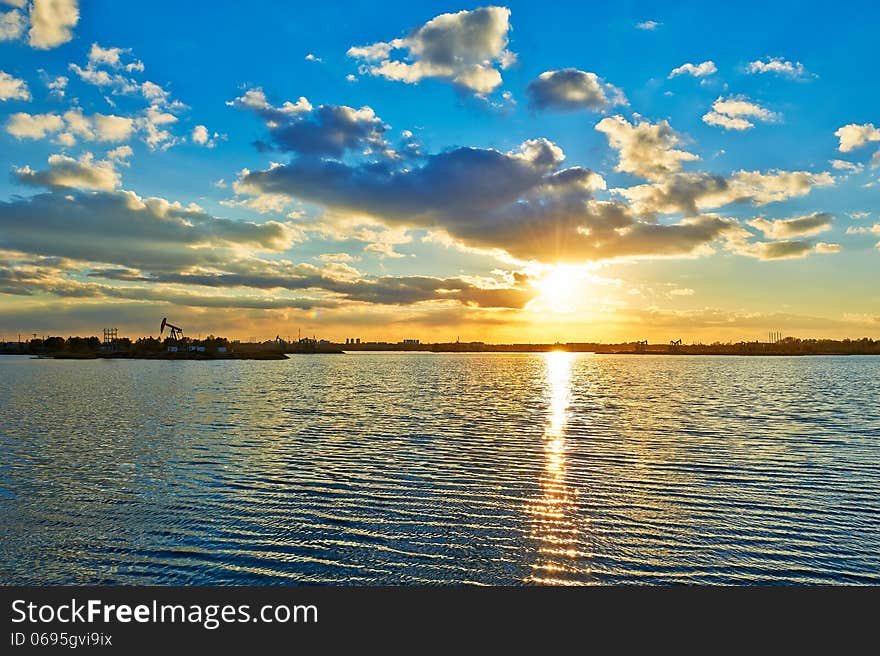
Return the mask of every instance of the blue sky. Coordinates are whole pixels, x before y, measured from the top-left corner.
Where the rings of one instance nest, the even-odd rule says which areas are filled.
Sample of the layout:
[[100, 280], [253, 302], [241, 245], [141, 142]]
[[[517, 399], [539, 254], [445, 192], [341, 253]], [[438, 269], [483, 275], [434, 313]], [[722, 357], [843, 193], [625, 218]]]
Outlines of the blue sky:
[[272, 336], [301, 329], [337, 339], [365, 330], [370, 338], [465, 336], [488, 340], [754, 339], [773, 329], [801, 336], [880, 336], [880, 128], [875, 60], [878, 10], [873, 4], [743, 3], [720, 8], [702, 3], [507, 3], [497, 6], [439, 3], [135, 3], [38, 0], [0, 3], [0, 142], [8, 175], [0, 178], [0, 336], [17, 332], [97, 332], [109, 321], [134, 335], [150, 333], [154, 316], [172, 315], [192, 330]]

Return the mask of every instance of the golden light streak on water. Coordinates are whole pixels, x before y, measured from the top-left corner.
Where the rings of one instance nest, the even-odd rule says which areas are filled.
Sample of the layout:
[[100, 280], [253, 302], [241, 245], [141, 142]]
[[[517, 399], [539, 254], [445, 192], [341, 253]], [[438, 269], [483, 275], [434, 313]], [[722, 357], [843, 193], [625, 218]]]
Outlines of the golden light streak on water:
[[567, 443], [565, 431], [571, 402], [572, 362], [576, 355], [565, 352], [551, 352], [544, 355], [546, 374], [546, 392], [548, 400], [548, 414], [543, 436], [544, 468], [540, 478], [542, 493], [541, 497], [527, 505], [527, 512], [533, 516], [532, 536], [540, 545], [537, 550], [540, 559], [532, 565], [533, 572], [525, 579], [527, 583], [554, 585], [578, 585], [584, 582], [565, 577], [573, 572], [573, 561], [582, 554], [576, 547], [580, 542], [576, 516], [577, 510], [578, 490], [566, 482], [566, 455]]

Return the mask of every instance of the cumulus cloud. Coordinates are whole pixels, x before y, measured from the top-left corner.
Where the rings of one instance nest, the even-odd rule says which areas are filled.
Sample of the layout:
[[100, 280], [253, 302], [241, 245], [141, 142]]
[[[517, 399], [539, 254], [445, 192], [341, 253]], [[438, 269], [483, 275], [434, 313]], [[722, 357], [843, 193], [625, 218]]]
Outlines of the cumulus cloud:
[[280, 106], [273, 106], [268, 100], [262, 88], [258, 87], [248, 90], [241, 96], [230, 101], [227, 101], [226, 105], [240, 109], [246, 109], [254, 112], [266, 122], [268, 127], [272, 128], [277, 123], [285, 123], [300, 114], [312, 111], [313, 107], [305, 97], [300, 97], [296, 103], [286, 101]]
[[654, 31], [663, 24], [656, 21], [650, 20], [646, 20], [648, 21], [643, 21], [636, 24], [636, 28], [641, 30], [648, 31]]
[[785, 60], [781, 57], [775, 57], [750, 62], [746, 68], [746, 72], [754, 74], [763, 74], [770, 73], [784, 76], [792, 78], [803, 78], [809, 75], [804, 66], [799, 62], [793, 62]]
[[213, 217], [196, 206], [186, 206], [160, 198], [143, 198], [130, 191], [107, 191], [85, 192], [65, 190], [39, 194], [35, 196], [0, 202], [0, 247], [40, 255], [62, 257], [91, 262], [101, 262], [151, 270], [198, 266], [226, 266], [235, 261], [240, 248], [279, 251], [290, 247], [296, 233], [289, 225], [273, 221], [258, 224]]
[[506, 153], [489, 149], [459, 148], [423, 157], [419, 164], [400, 167], [375, 161], [354, 165], [327, 159], [302, 158], [262, 171], [246, 172], [239, 182], [239, 188], [253, 194], [278, 194], [323, 205], [337, 212], [370, 216], [386, 225], [416, 227], [437, 231], [468, 247], [505, 252], [516, 259], [554, 262], [623, 257], [683, 255], [699, 252], [735, 227], [736, 222], [718, 217], [697, 217], [673, 224], [637, 221], [623, 202], [597, 200], [592, 194], [606, 185], [600, 176], [582, 167], [561, 168], [564, 155], [557, 145], [541, 139], [524, 142], [519, 148]]
[[88, 63], [93, 68], [101, 66], [107, 66], [114, 69], [124, 69], [130, 72], [143, 72], [145, 69], [143, 62], [139, 60], [134, 60], [124, 63], [122, 55], [131, 55], [132, 49], [128, 48], [110, 47], [103, 47], [95, 42], [92, 45], [88, 54]]
[[[65, 297], [98, 297], [161, 301], [196, 307], [283, 308], [335, 307], [341, 300], [367, 304], [408, 305], [422, 302], [498, 308], [522, 308], [534, 295], [525, 278], [475, 280], [421, 276], [365, 276], [337, 258], [321, 267], [255, 256], [255, 251], [281, 251], [291, 247], [291, 226], [273, 221], [260, 224], [216, 218], [194, 206], [187, 207], [159, 198], [142, 198], [129, 191], [96, 192], [50, 193], [0, 203], [0, 248], [5, 249], [3, 260], [16, 264], [7, 270], [0, 265], [0, 293], [32, 294], [39, 291]], [[206, 294], [198, 288], [273, 291], [273, 296], [240, 293], [229, 295]], [[87, 272], [88, 279], [114, 281], [114, 285], [86, 282], [59, 274], [70, 272]], [[306, 292], [322, 293], [319, 298], [279, 296], [278, 292]]]
[[62, 145], [71, 146], [79, 139], [103, 142], [121, 142], [129, 139], [135, 127], [135, 122], [130, 118], [113, 115], [106, 115], [97, 113], [90, 116], [84, 115], [80, 109], [70, 109], [61, 116], [54, 114], [37, 114], [17, 113], [10, 116], [6, 126], [7, 132], [20, 139], [42, 139], [52, 134], [57, 134], [56, 141]]
[[209, 148], [214, 148], [219, 140], [225, 140], [226, 136], [216, 132], [211, 133], [205, 125], [196, 125], [191, 135], [191, 139], [195, 144]]
[[108, 160], [124, 163], [124, 161], [133, 156], [133, 151], [131, 147], [127, 145], [122, 145], [107, 152], [106, 156]]
[[818, 212], [810, 215], [777, 220], [769, 220], [762, 218], [757, 218], [747, 222], [751, 226], [761, 231], [765, 237], [772, 239], [789, 239], [795, 237], [813, 236], [830, 229], [835, 218], [828, 213]]
[[[145, 68], [141, 61], [133, 59], [131, 48], [104, 47], [93, 42], [85, 67], [72, 63], [68, 66], [81, 80], [115, 96], [140, 96], [148, 105], [132, 118], [135, 129], [151, 150], [165, 150], [186, 140], [172, 133], [170, 127], [179, 121], [175, 113], [187, 108], [183, 103], [172, 98], [171, 93], [158, 84], [148, 80], [140, 82], [129, 74], [143, 72]], [[108, 102], [113, 105], [109, 97], [105, 96]]]
[[194, 129], [191, 137], [194, 143], [201, 145], [208, 145], [210, 137], [206, 126], [202, 125], [197, 125]]
[[880, 129], [876, 128], [872, 123], [866, 124], [849, 124], [839, 128], [834, 134], [839, 138], [839, 150], [842, 152], [848, 152], [865, 145], [866, 143], [880, 141]]
[[75, 188], [111, 191], [122, 184], [120, 176], [114, 168], [113, 162], [109, 160], [94, 160], [93, 154], [87, 152], [77, 159], [58, 154], [53, 155], [48, 158], [49, 169], [37, 171], [27, 166], [14, 170], [13, 177], [21, 184], [44, 187], [52, 189], [65, 188]]
[[0, 101], [17, 100], [29, 101], [32, 97], [25, 81], [17, 78], [3, 71], [0, 71]]
[[526, 92], [531, 106], [536, 109], [553, 109], [570, 110], [585, 109], [597, 111], [606, 109], [613, 105], [626, 104], [626, 99], [620, 90], [605, 82], [594, 73], [571, 68], [561, 70], [545, 71], [527, 85]]
[[151, 150], [165, 150], [181, 141], [175, 136], [166, 127], [179, 121], [174, 114], [164, 111], [155, 105], [150, 105], [141, 116], [136, 119], [136, 125], [143, 133], [143, 140]]
[[22, 12], [13, 9], [7, 12], [0, 12], [0, 41], [5, 41], [18, 39], [24, 32], [26, 25], [26, 19]]
[[632, 203], [633, 211], [640, 216], [649, 216], [659, 213], [681, 212], [687, 215], [696, 215], [705, 210], [719, 208], [733, 203], [759, 206], [807, 195], [813, 188], [834, 185], [834, 178], [828, 172], [816, 173], [801, 171], [753, 171], [739, 170], [728, 176], [715, 175], [707, 173], [681, 173], [668, 176], [654, 183], [612, 190]]
[[51, 113], [41, 114], [30, 114], [21, 112], [10, 115], [6, 125], [6, 131], [11, 135], [20, 139], [41, 139], [52, 133], [60, 131], [64, 126], [64, 121], [60, 116]]
[[633, 125], [620, 115], [603, 119], [594, 128], [605, 134], [611, 147], [618, 151], [619, 161], [615, 170], [630, 173], [648, 179], [659, 179], [671, 173], [680, 171], [684, 162], [699, 160], [698, 155], [675, 148], [682, 140], [666, 121], [655, 123], [643, 121]]
[[668, 80], [681, 75], [690, 75], [694, 77], [703, 77], [711, 75], [717, 72], [717, 68], [713, 61], [708, 60], [698, 64], [686, 63], [672, 70], [668, 76]]
[[56, 47], [71, 40], [73, 36], [72, 29], [78, 23], [79, 17], [78, 0], [33, 0], [30, 10], [30, 17], [31, 27], [28, 34], [29, 43], [32, 47], [40, 49], [48, 49]]
[[740, 131], [753, 128], [754, 124], [748, 118], [764, 122], [773, 122], [781, 120], [781, 115], [773, 112], [754, 103], [742, 95], [725, 98], [718, 97], [712, 106], [713, 110], [704, 115], [701, 119], [707, 124], [727, 129]]
[[97, 113], [92, 116], [94, 139], [98, 141], [111, 142], [117, 142], [129, 140], [134, 128], [134, 121], [126, 117], [111, 115], [105, 115]]
[[348, 56], [365, 62], [362, 72], [392, 80], [415, 84], [425, 78], [437, 78], [449, 81], [461, 88], [479, 95], [484, 95], [496, 89], [502, 82], [501, 71], [515, 61], [515, 55], [507, 50], [510, 12], [508, 8], [493, 6], [455, 13], [441, 14], [411, 32], [407, 37], [348, 49]]
[[232, 106], [252, 110], [265, 121], [271, 140], [270, 144], [261, 143], [261, 147], [272, 147], [279, 150], [313, 156], [331, 156], [338, 157], [352, 150], [385, 151], [388, 146], [383, 133], [388, 129], [368, 105], [359, 109], [337, 105], [321, 105], [314, 109], [307, 99], [302, 96], [295, 104], [288, 101], [279, 107], [273, 106], [267, 101], [262, 89], [251, 89], [242, 96], [226, 103]]
[[49, 90], [50, 94], [58, 98], [64, 98], [69, 80], [66, 76], [57, 76], [57, 77], [46, 79], [46, 85]]

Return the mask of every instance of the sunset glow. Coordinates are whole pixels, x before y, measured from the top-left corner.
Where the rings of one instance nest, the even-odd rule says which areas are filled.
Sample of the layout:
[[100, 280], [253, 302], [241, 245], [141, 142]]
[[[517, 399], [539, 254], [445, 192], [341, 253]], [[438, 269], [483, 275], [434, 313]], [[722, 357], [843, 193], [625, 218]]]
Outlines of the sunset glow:
[[[0, 139], [7, 175], [0, 179], [0, 337], [96, 334], [109, 325], [132, 337], [153, 334], [163, 315], [180, 323], [189, 334], [221, 334], [244, 340], [303, 334], [328, 339], [518, 342], [537, 341], [749, 341], [777, 330], [796, 337], [880, 337], [880, 201], [878, 87], [851, 64], [875, 58], [872, 36], [841, 15], [803, 21], [795, 37], [783, 8], [752, 4], [722, 19], [713, 7], [692, 2], [663, 7], [662, 21], [609, 5], [551, 8], [524, 1], [502, 6], [385, 5], [382, 11], [355, 3], [272, 6], [270, 16], [221, 3], [210, 12], [159, 2], [136, 12], [126, 2], [61, 0], [4, 4], [0, 51]], [[848, 47], [816, 51], [811, 45], [832, 32]], [[718, 41], [713, 30], [691, 28], [721, 22], [738, 38]]]

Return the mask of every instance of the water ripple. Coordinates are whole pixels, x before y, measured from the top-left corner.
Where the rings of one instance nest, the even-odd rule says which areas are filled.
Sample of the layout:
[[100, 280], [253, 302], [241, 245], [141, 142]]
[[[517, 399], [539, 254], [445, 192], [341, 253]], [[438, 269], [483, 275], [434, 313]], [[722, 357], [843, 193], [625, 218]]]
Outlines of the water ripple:
[[58, 361], [0, 357], [0, 572], [5, 583], [178, 584], [609, 584], [880, 583], [880, 360], [867, 357], [763, 358], [598, 356], [587, 354], [362, 354], [334, 358], [310, 356], [267, 362]]

